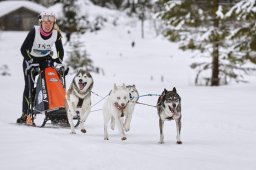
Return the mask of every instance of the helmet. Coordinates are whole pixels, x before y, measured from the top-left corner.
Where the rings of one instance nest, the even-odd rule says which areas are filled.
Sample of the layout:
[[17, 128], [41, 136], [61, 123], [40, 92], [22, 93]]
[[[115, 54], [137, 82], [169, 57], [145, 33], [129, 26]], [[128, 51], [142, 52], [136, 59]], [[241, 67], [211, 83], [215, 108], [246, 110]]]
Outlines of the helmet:
[[54, 12], [50, 11], [44, 11], [40, 13], [39, 18], [39, 22], [46, 21], [56, 22], [56, 17]]

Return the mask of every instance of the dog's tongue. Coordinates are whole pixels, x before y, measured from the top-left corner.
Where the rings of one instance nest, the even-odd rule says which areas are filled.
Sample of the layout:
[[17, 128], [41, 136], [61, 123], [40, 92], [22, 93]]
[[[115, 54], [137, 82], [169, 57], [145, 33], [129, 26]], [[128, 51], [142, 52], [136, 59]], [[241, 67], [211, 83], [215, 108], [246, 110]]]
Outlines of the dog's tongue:
[[79, 87], [81, 91], [84, 87], [86, 85], [83, 83], [79, 83]]
[[116, 109], [122, 110], [126, 107], [125, 106], [121, 106], [117, 103], [114, 103], [114, 105], [118, 108]]
[[170, 111], [173, 113], [175, 113], [173, 108], [172, 108], [169, 106]]

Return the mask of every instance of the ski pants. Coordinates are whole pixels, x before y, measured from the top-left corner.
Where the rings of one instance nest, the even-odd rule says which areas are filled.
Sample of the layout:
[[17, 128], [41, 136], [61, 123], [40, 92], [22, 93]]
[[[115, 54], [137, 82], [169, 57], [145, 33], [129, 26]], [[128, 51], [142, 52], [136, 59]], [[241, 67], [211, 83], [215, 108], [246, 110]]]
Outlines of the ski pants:
[[[28, 114], [29, 112], [29, 101], [33, 101], [29, 99], [29, 80], [31, 83], [31, 88], [35, 87], [34, 86], [34, 82], [32, 81], [31, 74], [27, 74], [26, 76], [25, 72], [26, 68], [30, 65], [29, 64], [27, 61], [23, 60], [23, 70], [25, 85], [23, 94], [22, 109], [23, 114]], [[35, 77], [35, 75], [33, 75], [33, 80]]]

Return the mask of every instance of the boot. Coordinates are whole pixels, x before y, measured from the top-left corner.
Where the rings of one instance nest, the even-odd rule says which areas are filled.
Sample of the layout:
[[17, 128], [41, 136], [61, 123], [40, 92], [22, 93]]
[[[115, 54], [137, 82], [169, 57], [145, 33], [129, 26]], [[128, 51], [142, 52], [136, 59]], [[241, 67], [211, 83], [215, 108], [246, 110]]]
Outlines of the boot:
[[27, 114], [22, 113], [22, 116], [21, 117], [17, 119], [16, 123], [17, 123], [21, 124], [26, 122], [27, 116]]
[[33, 119], [31, 115], [28, 115], [26, 118], [25, 124], [31, 126], [35, 125], [34, 124]]

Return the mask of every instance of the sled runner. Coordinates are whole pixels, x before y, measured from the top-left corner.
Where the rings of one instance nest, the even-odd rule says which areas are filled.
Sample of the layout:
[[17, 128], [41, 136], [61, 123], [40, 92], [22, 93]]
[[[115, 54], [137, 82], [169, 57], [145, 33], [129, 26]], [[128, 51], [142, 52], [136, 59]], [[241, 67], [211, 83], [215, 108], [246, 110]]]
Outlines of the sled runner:
[[[65, 97], [66, 93], [65, 90], [66, 86], [65, 77], [67, 75], [68, 71], [62, 64], [58, 64], [54, 65], [53, 61], [51, 59], [47, 59], [44, 64], [43, 63], [39, 68], [39, 64], [32, 64], [27, 68], [25, 73], [28, 74], [29, 96], [29, 114], [32, 118], [33, 125], [40, 124], [39, 127], [44, 127], [48, 121], [51, 121], [51, 124], [56, 125], [60, 124], [66, 126], [70, 125], [68, 123], [67, 116], [65, 108]], [[35, 120], [39, 117], [43, 117], [37, 115], [44, 115], [44, 120]], [[34, 87], [32, 87], [32, 82], [30, 81], [34, 81]], [[79, 117], [77, 117], [77, 123], [79, 123]], [[33, 79], [31, 80], [29, 77], [29, 76]]]

